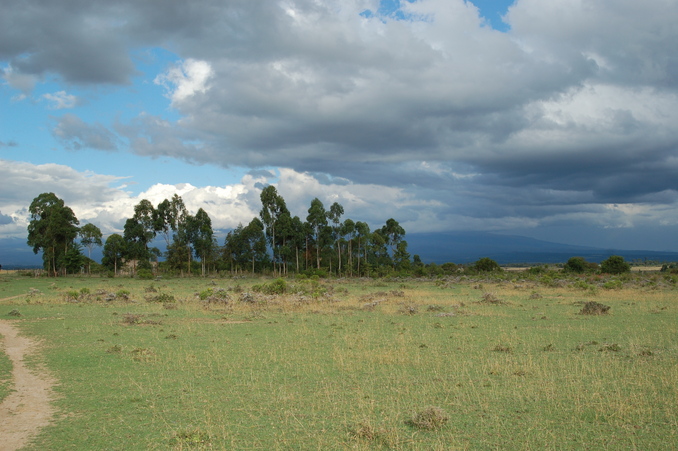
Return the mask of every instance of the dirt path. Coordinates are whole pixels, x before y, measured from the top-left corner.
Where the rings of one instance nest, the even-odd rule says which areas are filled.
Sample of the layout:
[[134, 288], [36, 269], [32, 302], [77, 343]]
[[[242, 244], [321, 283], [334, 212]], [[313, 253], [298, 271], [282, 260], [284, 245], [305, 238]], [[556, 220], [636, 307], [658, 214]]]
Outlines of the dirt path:
[[54, 409], [50, 403], [54, 381], [46, 374], [42, 372], [30, 371], [24, 364], [24, 357], [35, 350], [37, 344], [33, 340], [19, 336], [19, 331], [10, 321], [0, 320], [0, 335], [4, 336], [3, 348], [11, 361], [13, 366], [12, 374], [14, 383], [13, 391], [0, 405], [0, 451], [12, 451], [22, 448], [38, 433], [40, 429], [48, 424], [54, 413]]

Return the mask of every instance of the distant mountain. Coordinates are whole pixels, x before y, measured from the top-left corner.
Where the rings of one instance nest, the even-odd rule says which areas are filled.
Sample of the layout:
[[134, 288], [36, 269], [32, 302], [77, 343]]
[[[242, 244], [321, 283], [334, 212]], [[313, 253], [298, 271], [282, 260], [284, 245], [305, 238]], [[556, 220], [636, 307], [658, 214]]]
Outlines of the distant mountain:
[[418, 254], [424, 263], [434, 262], [439, 264], [447, 262], [462, 263], [471, 263], [483, 257], [492, 258], [501, 264], [524, 263], [538, 264], [566, 262], [570, 257], [581, 256], [592, 262], [599, 262], [606, 259], [611, 255], [621, 255], [627, 260], [648, 260], [666, 262], [678, 261], [678, 253], [635, 250], [618, 250], [561, 244], [520, 236], [505, 235], [482, 232], [443, 232], [435, 233], [407, 234], [408, 250], [412, 255]]
[[29, 268], [42, 267], [42, 258], [41, 254], [34, 254], [31, 247], [28, 246], [26, 238], [5, 238], [0, 240], [0, 265], [2, 265], [2, 269], [12, 269]]
[[[484, 232], [445, 232], [435, 233], [406, 234], [410, 255], [419, 255], [424, 263], [439, 263], [452, 262], [460, 264], [473, 262], [483, 257], [489, 257], [504, 265], [520, 263], [538, 264], [566, 262], [570, 257], [581, 256], [592, 262], [599, 262], [613, 255], [622, 255], [627, 261], [640, 260], [649, 260], [663, 262], [678, 262], [678, 253], [635, 250], [620, 250], [568, 245], [539, 240], [521, 236], [503, 235]], [[42, 267], [41, 254], [35, 255], [27, 244], [25, 238], [0, 238], [0, 265], [5, 269]], [[92, 258], [96, 261], [101, 261], [101, 247], [93, 251]], [[153, 244], [164, 250], [164, 242], [158, 240]], [[219, 236], [218, 242], [223, 244], [223, 237]]]

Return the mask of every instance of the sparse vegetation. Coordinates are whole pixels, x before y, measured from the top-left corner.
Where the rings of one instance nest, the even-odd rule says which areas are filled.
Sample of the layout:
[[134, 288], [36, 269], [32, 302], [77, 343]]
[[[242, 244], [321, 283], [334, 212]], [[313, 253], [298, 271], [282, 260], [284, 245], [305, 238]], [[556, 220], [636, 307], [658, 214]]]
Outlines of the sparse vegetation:
[[[536, 449], [560, 442], [564, 448], [659, 449], [676, 446], [673, 394], [678, 383], [674, 326], [678, 318], [675, 287], [660, 273], [609, 275], [522, 271], [445, 275], [435, 279], [227, 278], [166, 278], [152, 283], [134, 278], [29, 278], [7, 275], [5, 311], [20, 310], [22, 317], [4, 316], [27, 335], [42, 341], [40, 363], [59, 381], [58, 416], [27, 449], [107, 449], [113, 444], [122, 449]], [[0, 358], [0, 396], [12, 389], [1, 377], [8, 372]], [[66, 299], [69, 291], [79, 294], [77, 304]], [[619, 280], [621, 285], [608, 291], [604, 285]], [[597, 289], [581, 290], [578, 281]]]

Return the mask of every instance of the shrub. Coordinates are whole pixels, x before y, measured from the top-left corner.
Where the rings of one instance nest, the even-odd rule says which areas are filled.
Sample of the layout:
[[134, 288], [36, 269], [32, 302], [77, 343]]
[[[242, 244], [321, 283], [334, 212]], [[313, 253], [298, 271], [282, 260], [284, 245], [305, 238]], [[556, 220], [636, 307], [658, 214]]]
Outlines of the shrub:
[[601, 272], [609, 274], [620, 274], [630, 272], [630, 265], [621, 256], [613, 255], [608, 258], [608, 259], [603, 261], [600, 266]]
[[585, 260], [584, 257], [571, 257], [563, 267], [563, 271], [568, 272], [572, 272], [580, 274], [589, 270], [590, 270], [590, 263]]
[[451, 262], [446, 262], [441, 265], [441, 268], [445, 274], [450, 275], [458, 272], [460, 267], [456, 264]]
[[606, 289], [621, 289], [623, 286], [623, 282], [620, 280], [609, 280], [603, 284], [603, 288]]
[[278, 294], [283, 294], [287, 292], [288, 287], [286, 282], [283, 278], [279, 278], [267, 284], [255, 285], [252, 287], [253, 291], [259, 292], [270, 295]]
[[151, 270], [149, 269], [139, 269], [136, 274], [137, 278], [144, 280], [149, 280], [153, 279], [153, 274]]
[[484, 257], [475, 262], [472, 267], [478, 272], [499, 272], [503, 270], [496, 261], [487, 257]]

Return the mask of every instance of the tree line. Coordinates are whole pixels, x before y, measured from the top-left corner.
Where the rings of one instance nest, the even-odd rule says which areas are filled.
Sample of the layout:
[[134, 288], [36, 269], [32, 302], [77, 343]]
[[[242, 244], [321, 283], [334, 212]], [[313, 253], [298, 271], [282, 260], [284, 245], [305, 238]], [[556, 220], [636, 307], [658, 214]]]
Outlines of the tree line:
[[[335, 202], [327, 208], [318, 198], [312, 200], [305, 220], [291, 214], [283, 197], [270, 185], [262, 190], [260, 197], [262, 209], [247, 225], [240, 224], [226, 234], [223, 244], [217, 242], [210, 217], [201, 207], [194, 215], [189, 213], [182, 198], [177, 194], [155, 206], [145, 198], [136, 205], [132, 217], [126, 219], [122, 234], [113, 233], [103, 242], [103, 234], [96, 225], [88, 223], [81, 227], [73, 211], [53, 193], [44, 193], [35, 198], [29, 208], [28, 242], [36, 254], [42, 251], [44, 269], [52, 276], [91, 270], [100, 266], [90, 258], [93, 248], [103, 246], [102, 267], [117, 274], [124, 265], [140, 275], [150, 275], [154, 271], [173, 273], [205, 275], [215, 271], [286, 274], [292, 273], [331, 274], [346, 276], [382, 275], [394, 271], [406, 271], [422, 263], [417, 255], [411, 262], [403, 227], [392, 217], [382, 227], [372, 231], [367, 223], [344, 217], [344, 207]], [[162, 252], [151, 244], [159, 237], [164, 238], [166, 251]], [[82, 252], [85, 247], [89, 251], [86, 258]]]

